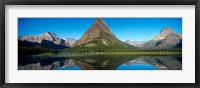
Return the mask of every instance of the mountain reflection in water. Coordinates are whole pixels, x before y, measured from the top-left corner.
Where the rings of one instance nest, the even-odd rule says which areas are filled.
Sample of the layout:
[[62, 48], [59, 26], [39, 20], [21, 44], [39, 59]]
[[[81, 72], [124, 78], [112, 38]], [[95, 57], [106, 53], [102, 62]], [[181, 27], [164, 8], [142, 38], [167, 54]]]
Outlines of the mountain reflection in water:
[[181, 70], [182, 68], [182, 57], [180, 56], [144, 56], [124, 55], [95, 55], [75, 56], [72, 57], [68, 56], [62, 56], [54, 55], [42, 56], [36, 55], [38, 56], [24, 56], [19, 57], [18, 68], [18, 70]]

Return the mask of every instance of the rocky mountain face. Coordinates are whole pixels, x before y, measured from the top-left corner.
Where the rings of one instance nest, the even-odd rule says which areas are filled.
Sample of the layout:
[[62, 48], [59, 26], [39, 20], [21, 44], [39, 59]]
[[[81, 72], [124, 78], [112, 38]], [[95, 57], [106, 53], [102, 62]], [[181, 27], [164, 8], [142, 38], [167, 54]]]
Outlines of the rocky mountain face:
[[56, 44], [60, 45], [64, 43], [64, 41], [59, 37], [55, 34], [50, 32], [46, 32], [38, 36], [32, 36], [26, 35], [19, 38], [19, 40], [24, 41], [33, 42], [38, 43], [42, 43], [43, 40], [46, 40], [54, 42]]
[[176, 35], [180, 37], [181, 37], [181, 35], [173, 30], [172, 28], [163, 28], [158, 35], [153, 38], [154, 41], [159, 40], [161, 40], [172, 34]]
[[115, 48], [129, 48], [129, 45], [125, 43], [124, 43], [117, 38], [112, 32], [111, 30], [107, 25], [102, 19], [98, 18], [92, 25], [82, 36], [76, 43], [75, 46], [87, 47], [91, 47], [112, 48], [110, 47]]
[[[112, 33], [111, 29], [108, 27], [102, 19], [97, 19], [93, 24], [83, 35], [80, 39], [80, 41], [79, 39], [76, 43], [76, 45], [80, 45], [88, 43], [91, 41], [93, 41], [95, 38], [102, 37], [106, 38], [110, 40], [112, 38], [116, 38]], [[105, 41], [101, 41], [104, 42], [105, 45], [107, 43]], [[109, 36], [107, 37], [103, 35], [105, 35]]]
[[149, 41], [138, 41], [140, 42], [136, 41], [132, 41], [128, 40], [124, 42], [130, 45], [132, 45], [136, 47], [142, 47]]
[[39, 45], [44, 46], [48, 48], [50, 47], [51, 49], [51, 45], [53, 47], [57, 46], [55, 47], [59, 47], [59, 46], [64, 48], [69, 47], [70, 47], [74, 44], [76, 40], [72, 38], [67, 38], [63, 39], [58, 36], [55, 34], [51, 32], [46, 32], [38, 36], [33, 36], [27, 35], [19, 37], [18, 39], [21, 45], [22, 44], [23, 44], [35, 46]]
[[182, 46], [182, 36], [178, 33], [173, 30], [174, 29], [168, 28], [163, 28], [160, 33], [151, 40], [148, 42], [142, 47], [145, 49], [168, 49], [181, 48]]

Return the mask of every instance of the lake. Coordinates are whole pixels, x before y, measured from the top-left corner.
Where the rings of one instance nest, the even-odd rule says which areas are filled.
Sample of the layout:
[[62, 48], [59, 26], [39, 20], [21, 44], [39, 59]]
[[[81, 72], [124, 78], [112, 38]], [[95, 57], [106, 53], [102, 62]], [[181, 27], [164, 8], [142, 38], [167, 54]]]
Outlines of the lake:
[[57, 54], [41, 54], [39, 55], [19, 56], [18, 59], [18, 70], [182, 70], [182, 57], [181, 55], [167, 56], [147, 56], [127, 55], [114, 55], [110, 54], [106, 55], [102, 54]]

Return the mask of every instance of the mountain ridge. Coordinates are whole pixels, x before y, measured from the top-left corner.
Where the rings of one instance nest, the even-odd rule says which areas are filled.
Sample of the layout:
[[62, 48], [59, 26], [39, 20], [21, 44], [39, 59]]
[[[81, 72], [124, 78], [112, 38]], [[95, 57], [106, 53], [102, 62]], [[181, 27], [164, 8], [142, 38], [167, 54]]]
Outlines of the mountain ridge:
[[124, 50], [129, 50], [134, 48], [135, 50], [136, 48], [136, 47], [129, 45], [119, 40], [112, 32], [112, 31], [106, 23], [100, 18], [96, 19], [89, 29], [85, 32], [79, 40], [77, 40], [74, 47], [76, 48], [78, 47], [83, 49], [87, 51], [87, 50], [96, 51], [108, 51], [121, 50], [119, 49]]
[[78, 49], [78, 47], [83, 49], [83, 47], [85, 51], [90, 50], [95, 51], [97, 49], [96, 51], [110, 51], [114, 50], [115, 51], [122, 49], [120, 50], [126, 50], [151, 49], [167, 49], [182, 48], [182, 38], [181, 34], [180, 34], [172, 29], [173, 28], [166, 27], [161, 29], [160, 33], [158, 34], [153, 38], [149, 41], [137, 42], [127, 41], [123, 42], [116, 37], [112, 32], [111, 28], [100, 18], [97, 18], [93, 23], [89, 29], [82, 35], [80, 39], [76, 41], [74, 38], [61, 38], [54, 33], [50, 32], [44, 32], [44, 33], [37, 36], [29, 36], [31, 35], [19, 36], [18, 38], [19, 42], [23, 45], [22, 42], [29, 44], [27, 45], [31, 45], [33, 44], [42, 46], [49, 47], [48, 44], [51, 46], [57, 47], [57, 45], [67, 47], [71, 47], [71, 48], [75, 47], [77, 51]]
[[136, 47], [141, 47], [147, 43], [149, 41], [133, 41], [127, 40], [124, 42], [130, 45], [132, 45]]
[[53, 42], [53, 44], [63, 46], [70, 47], [74, 44], [76, 40], [71, 38], [65, 38], [63, 39], [58, 36], [54, 33], [50, 32], [45, 32], [37, 36], [23, 35], [25, 36], [19, 36], [18, 39], [19, 40], [23, 42], [23, 41], [31, 43], [35, 44], [33, 43], [37, 43], [39, 44], [44, 43], [45, 40], [47, 44], [48, 40], [50, 44], [51, 41], [52, 43], [51, 42], [51, 46]]
[[177, 32], [175, 32], [172, 28], [166, 27], [168, 28], [162, 28], [159, 34], [154, 37], [153, 40], [156, 40], [154, 41], [158, 40], [163, 39], [171, 34], [173, 34], [177, 35], [181, 37], [181, 35]]
[[160, 33], [156, 35], [153, 39], [146, 43], [143, 47], [143, 49], [169, 49], [182, 48], [180, 47], [175, 47], [179, 44], [180, 40], [182, 45], [182, 37], [179, 33], [175, 32], [172, 28], [163, 28], [160, 32]]

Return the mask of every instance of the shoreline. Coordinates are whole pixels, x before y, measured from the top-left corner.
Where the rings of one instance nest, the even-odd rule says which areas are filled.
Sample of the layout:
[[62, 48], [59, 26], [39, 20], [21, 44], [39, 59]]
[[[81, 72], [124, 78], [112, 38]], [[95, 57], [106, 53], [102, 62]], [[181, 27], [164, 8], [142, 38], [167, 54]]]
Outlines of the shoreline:
[[182, 55], [182, 52], [167, 52], [163, 51], [165, 52], [95, 52], [81, 53], [71, 53], [65, 52], [67, 53], [63, 52], [57, 54], [64, 54], [79, 55], [90, 55], [88, 54], [95, 55], [159, 55], [157, 56], [162, 55]]

